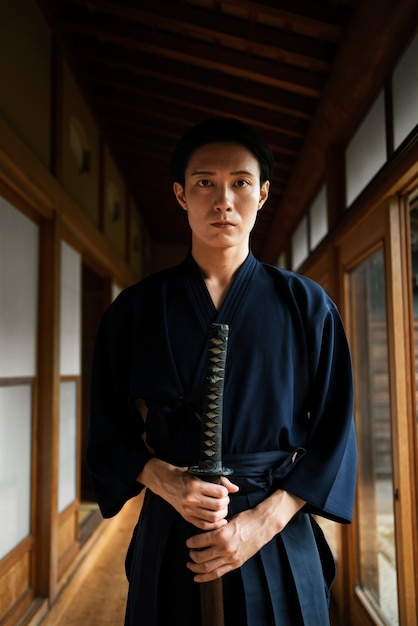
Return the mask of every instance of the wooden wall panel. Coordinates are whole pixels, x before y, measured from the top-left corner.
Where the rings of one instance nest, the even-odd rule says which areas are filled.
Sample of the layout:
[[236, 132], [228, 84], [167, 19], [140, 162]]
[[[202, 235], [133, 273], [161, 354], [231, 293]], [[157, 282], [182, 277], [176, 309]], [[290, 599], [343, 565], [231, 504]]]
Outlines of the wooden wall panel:
[[23, 602], [26, 606], [33, 596], [31, 583], [32, 565], [31, 553], [32, 543], [32, 539], [26, 539], [20, 546], [4, 559], [0, 572], [0, 617], [5, 617], [15, 612]]

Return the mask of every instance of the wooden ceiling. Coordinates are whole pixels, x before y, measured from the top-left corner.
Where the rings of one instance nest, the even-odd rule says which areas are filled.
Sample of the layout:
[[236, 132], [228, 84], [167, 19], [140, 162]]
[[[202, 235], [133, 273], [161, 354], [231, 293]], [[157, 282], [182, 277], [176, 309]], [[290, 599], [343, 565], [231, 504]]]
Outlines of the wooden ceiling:
[[331, 146], [342, 141], [358, 115], [362, 112], [390, 63], [412, 31], [411, 15], [416, 15], [416, 0], [153, 0], [38, 0], [40, 5], [72, 68], [101, 130], [104, 141], [110, 148], [153, 240], [163, 243], [189, 243], [189, 231], [184, 214], [174, 199], [168, 175], [168, 162], [173, 145], [189, 126], [209, 116], [235, 116], [257, 127], [271, 145], [276, 159], [269, 201], [260, 213], [252, 237], [252, 249], [260, 258], [272, 262], [323, 181], [325, 163]]

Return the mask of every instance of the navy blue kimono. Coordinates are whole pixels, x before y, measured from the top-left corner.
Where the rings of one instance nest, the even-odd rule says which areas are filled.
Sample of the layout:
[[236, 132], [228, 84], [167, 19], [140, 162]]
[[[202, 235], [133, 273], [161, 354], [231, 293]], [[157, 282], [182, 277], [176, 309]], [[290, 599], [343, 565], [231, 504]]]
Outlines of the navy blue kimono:
[[[199, 268], [190, 254], [182, 264], [156, 274], [123, 291], [105, 313], [98, 332], [92, 374], [92, 398], [87, 461], [102, 514], [107, 518], [116, 514], [128, 499], [138, 494], [143, 487], [135, 480], [146, 462], [154, 456], [181, 467], [198, 464], [200, 433], [200, 396], [205, 374], [208, 327], [212, 322], [229, 324], [229, 333], [224, 396], [223, 433], [223, 464], [235, 470], [230, 479], [239, 485], [241, 491], [231, 495], [230, 517], [258, 503], [280, 487], [308, 502], [285, 529], [239, 569], [223, 576], [225, 623], [253, 626], [324, 626], [329, 623], [328, 610], [329, 589], [334, 576], [334, 561], [313, 513], [345, 524], [351, 521], [355, 487], [357, 458], [353, 419], [353, 395], [351, 361], [344, 330], [337, 308], [320, 286], [305, 277], [258, 262], [251, 253], [239, 270], [219, 311], [214, 307]], [[199, 586], [184, 563], [189, 559], [185, 541], [195, 530], [169, 504], [148, 490], [126, 560], [129, 584], [125, 626], [199, 625]], [[142, 401], [146, 404], [147, 414], [140, 410]]]

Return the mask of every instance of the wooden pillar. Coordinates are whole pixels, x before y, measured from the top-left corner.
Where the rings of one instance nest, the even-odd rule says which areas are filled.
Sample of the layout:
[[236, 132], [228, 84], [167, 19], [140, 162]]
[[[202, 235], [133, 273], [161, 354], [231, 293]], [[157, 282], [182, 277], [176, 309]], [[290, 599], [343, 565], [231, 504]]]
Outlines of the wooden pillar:
[[48, 597], [52, 603], [57, 593], [58, 571], [58, 514], [57, 509], [58, 487], [59, 368], [60, 276], [61, 255], [60, 250], [60, 221], [55, 213], [52, 219], [46, 219], [41, 222], [40, 237], [39, 331], [38, 358], [38, 402], [36, 440], [36, 488], [35, 535], [37, 539], [35, 543], [35, 593], [43, 597]]

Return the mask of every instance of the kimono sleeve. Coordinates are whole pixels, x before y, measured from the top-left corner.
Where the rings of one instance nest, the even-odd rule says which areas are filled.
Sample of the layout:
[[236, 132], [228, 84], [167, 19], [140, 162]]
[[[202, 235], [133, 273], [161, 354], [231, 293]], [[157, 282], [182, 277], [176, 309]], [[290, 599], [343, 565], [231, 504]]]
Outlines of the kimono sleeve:
[[347, 523], [351, 522], [356, 483], [357, 463], [357, 450], [353, 416], [353, 383], [351, 359], [348, 345], [343, 325], [335, 305], [331, 302], [325, 312], [315, 318], [307, 333], [308, 358], [311, 374], [311, 389], [307, 417], [309, 425], [306, 453], [286, 479], [285, 489], [306, 501], [305, 511], [323, 516], [338, 522]]
[[131, 298], [122, 293], [103, 316], [97, 335], [92, 365], [90, 418], [88, 431], [87, 462], [93, 487], [103, 516], [110, 517], [116, 514], [128, 499], [138, 494], [143, 487], [135, 479], [145, 464], [152, 456], [142, 438], [144, 424], [140, 414], [129, 398], [129, 387], [131, 376], [132, 352], [135, 344], [134, 323], [134, 314]]

